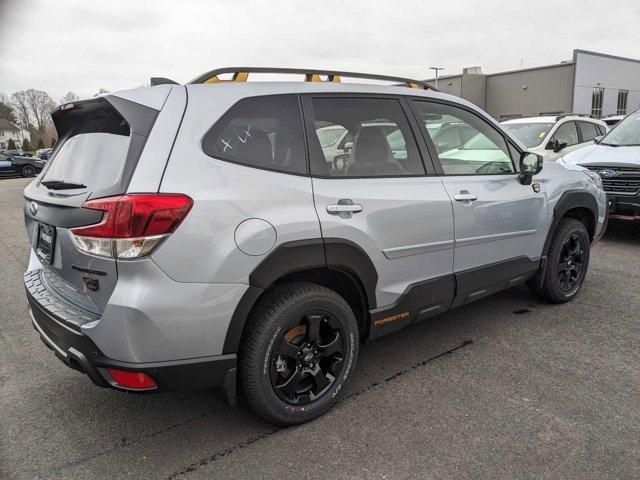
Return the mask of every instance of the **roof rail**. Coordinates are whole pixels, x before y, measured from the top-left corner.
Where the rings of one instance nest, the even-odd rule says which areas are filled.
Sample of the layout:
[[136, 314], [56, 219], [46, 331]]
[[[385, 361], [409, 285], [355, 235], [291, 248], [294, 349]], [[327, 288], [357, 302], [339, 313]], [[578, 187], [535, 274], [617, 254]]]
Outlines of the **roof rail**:
[[[201, 75], [189, 82], [191, 84], [197, 84], [227, 82], [246, 82], [250, 73], [289, 74], [305, 75], [304, 76], [306, 82], [318, 82], [341, 83], [341, 77], [397, 82], [403, 86], [411, 88], [418, 88], [435, 91], [439, 91], [425, 82], [417, 80], [400, 77], [372, 74], [326, 70], [282, 68], [255, 67], [228, 67], [210, 71]], [[219, 78], [219, 75], [233, 73], [231, 80], [224, 80]], [[321, 75], [328, 78], [322, 81]]]
[[555, 121], [558, 121], [566, 117], [573, 116], [581, 117], [596, 118], [595, 116], [591, 114], [571, 113], [565, 113], [557, 116], [556, 115]]

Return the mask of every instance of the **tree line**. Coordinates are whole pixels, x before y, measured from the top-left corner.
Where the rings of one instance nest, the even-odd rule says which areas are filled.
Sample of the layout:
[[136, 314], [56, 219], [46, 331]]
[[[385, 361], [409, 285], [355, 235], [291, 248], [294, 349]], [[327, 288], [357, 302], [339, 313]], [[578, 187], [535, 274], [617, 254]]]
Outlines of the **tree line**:
[[[0, 118], [8, 121], [19, 129], [28, 133], [28, 137], [23, 138], [21, 147], [24, 152], [42, 148], [53, 147], [57, 140], [57, 134], [50, 115], [51, 111], [58, 105], [79, 100], [79, 96], [70, 90], [57, 102], [45, 91], [32, 88], [15, 92], [8, 96], [0, 93]], [[8, 146], [9, 150], [17, 148], [14, 141], [9, 139]], [[94, 96], [110, 92], [102, 88]]]

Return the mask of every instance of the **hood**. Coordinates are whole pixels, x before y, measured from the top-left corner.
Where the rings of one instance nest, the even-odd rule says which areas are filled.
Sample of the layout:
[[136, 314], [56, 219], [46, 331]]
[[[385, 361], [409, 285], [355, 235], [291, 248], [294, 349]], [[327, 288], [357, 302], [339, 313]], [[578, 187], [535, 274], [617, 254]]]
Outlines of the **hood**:
[[616, 147], [594, 144], [569, 153], [562, 158], [565, 163], [584, 165], [627, 165], [640, 167], [640, 146]]

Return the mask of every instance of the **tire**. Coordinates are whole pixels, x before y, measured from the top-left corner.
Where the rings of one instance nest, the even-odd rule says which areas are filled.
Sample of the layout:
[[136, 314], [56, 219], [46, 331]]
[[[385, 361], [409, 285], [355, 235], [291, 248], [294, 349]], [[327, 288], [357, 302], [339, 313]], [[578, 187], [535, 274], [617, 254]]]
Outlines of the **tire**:
[[[559, 223], [553, 235], [547, 257], [548, 259], [541, 286], [535, 280], [529, 283], [529, 288], [543, 300], [553, 303], [564, 303], [573, 299], [581, 288], [588, 268], [590, 253], [590, 240], [585, 227], [580, 221], [570, 218], [563, 218]], [[567, 255], [571, 254], [571, 258]]]
[[26, 165], [21, 168], [21, 173], [22, 177], [34, 177], [36, 173], [36, 169], [32, 166], [30, 165]]
[[[332, 290], [315, 284], [296, 282], [281, 285], [268, 292], [253, 311], [242, 338], [239, 354], [240, 387], [249, 405], [256, 414], [272, 423], [285, 426], [306, 422], [322, 414], [332, 406], [342, 391], [355, 366], [358, 354], [359, 336], [357, 323], [352, 310], [343, 298]], [[340, 351], [329, 353], [340, 347]]]

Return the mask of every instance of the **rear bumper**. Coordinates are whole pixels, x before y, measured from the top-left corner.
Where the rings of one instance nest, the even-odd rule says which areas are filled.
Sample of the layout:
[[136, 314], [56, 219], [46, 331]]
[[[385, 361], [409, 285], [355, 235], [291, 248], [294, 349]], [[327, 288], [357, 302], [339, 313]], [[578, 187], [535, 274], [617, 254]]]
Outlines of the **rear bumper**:
[[236, 355], [233, 354], [167, 362], [133, 363], [117, 361], [105, 356], [88, 336], [76, 330], [69, 324], [59, 319], [42, 305], [27, 288], [26, 293], [30, 308], [30, 313], [33, 325], [45, 344], [54, 351], [55, 355], [68, 366], [86, 374], [98, 386], [128, 391], [114, 383], [106, 369], [113, 368], [147, 373], [154, 379], [158, 387], [154, 392], [200, 387], [217, 387], [226, 397], [230, 404], [235, 404], [236, 394]]

